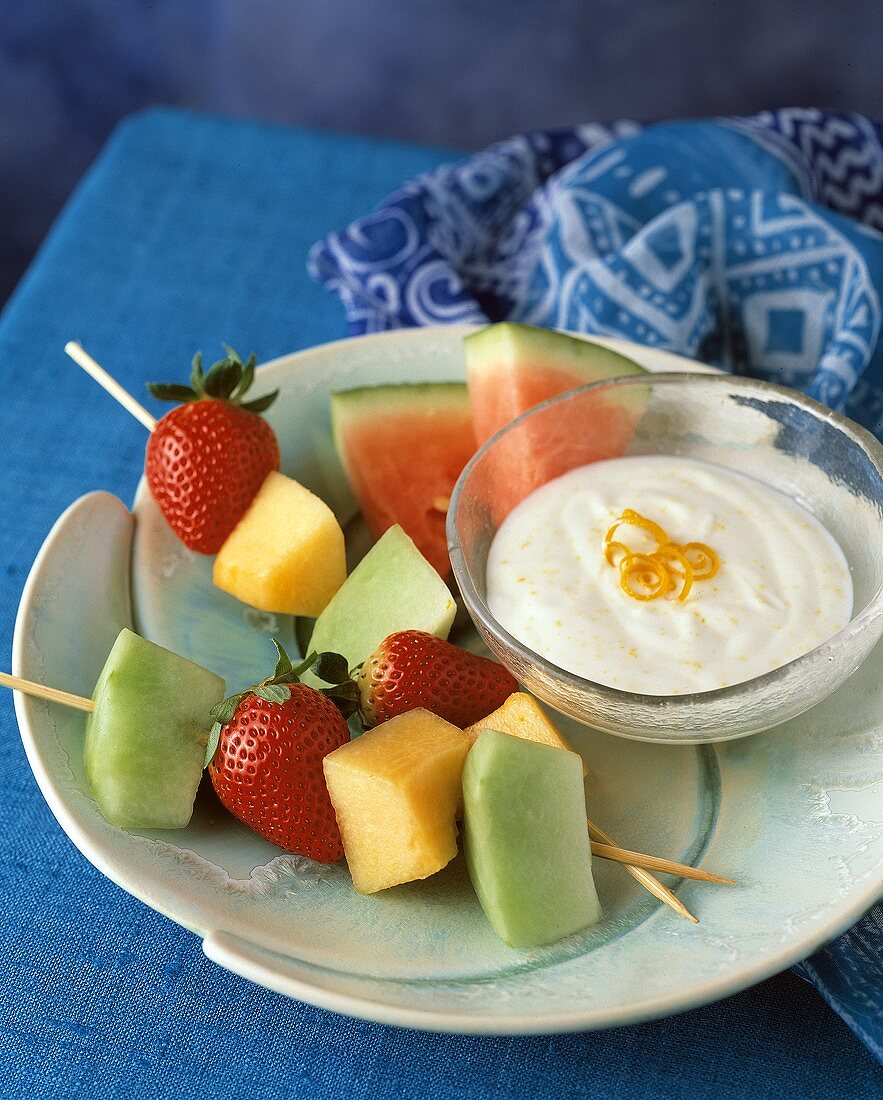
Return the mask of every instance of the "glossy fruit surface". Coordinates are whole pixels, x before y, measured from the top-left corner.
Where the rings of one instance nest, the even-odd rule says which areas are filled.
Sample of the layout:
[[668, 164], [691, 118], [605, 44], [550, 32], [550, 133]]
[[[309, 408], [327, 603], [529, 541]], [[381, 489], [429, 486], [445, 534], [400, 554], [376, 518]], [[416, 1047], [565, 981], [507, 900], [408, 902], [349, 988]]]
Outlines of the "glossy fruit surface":
[[362, 715], [367, 725], [377, 724], [417, 708], [423, 708], [461, 728], [472, 725], [493, 711], [518, 689], [517, 681], [503, 666], [494, 661], [478, 656], [423, 631], [405, 630], [388, 636], [364, 665], [359, 676]]
[[276, 393], [246, 403], [241, 400], [253, 382], [255, 367], [254, 355], [245, 363], [230, 348], [228, 356], [203, 373], [199, 354], [194, 359], [190, 386], [150, 383], [150, 392], [159, 399], [183, 402], [160, 419], [148, 439], [144, 472], [152, 495], [173, 531], [189, 549], [206, 554], [216, 554], [251, 503], [269, 472], [280, 467], [279, 445], [271, 426], [260, 415], [274, 400]]
[[296, 682], [286, 686], [290, 697], [281, 702], [272, 702], [250, 692], [239, 702], [232, 718], [222, 726], [217, 748], [209, 768], [212, 784], [221, 802], [233, 815], [274, 845], [325, 863], [337, 862], [344, 855], [340, 834], [323, 773], [323, 757], [349, 740], [349, 728], [335, 704], [319, 691]]

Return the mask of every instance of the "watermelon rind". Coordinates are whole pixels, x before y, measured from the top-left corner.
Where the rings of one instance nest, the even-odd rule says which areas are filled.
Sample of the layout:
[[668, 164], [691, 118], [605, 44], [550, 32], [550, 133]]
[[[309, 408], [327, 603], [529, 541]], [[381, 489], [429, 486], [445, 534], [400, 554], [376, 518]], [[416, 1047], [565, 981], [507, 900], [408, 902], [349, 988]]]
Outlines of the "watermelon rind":
[[644, 368], [625, 356], [602, 344], [554, 330], [513, 322], [504, 322], [488, 326], [463, 338], [469, 371], [517, 358], [523, 359], [533, 356], [543, 365], [586, 375], [586, 381], [645, 373]]

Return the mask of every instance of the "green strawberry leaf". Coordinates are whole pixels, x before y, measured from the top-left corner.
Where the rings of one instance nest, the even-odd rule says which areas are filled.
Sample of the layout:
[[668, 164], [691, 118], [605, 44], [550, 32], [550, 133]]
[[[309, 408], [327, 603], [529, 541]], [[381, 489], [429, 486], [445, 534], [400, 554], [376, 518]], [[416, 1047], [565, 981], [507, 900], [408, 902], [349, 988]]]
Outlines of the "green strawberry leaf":
[[191, 386], [196, 394], [201, 395], [204, 393], [203, 384], [204, 378], [204, 374], [202, 362], [202, 355], [201, 351], [197, 351], [193, 357], [191, 365]]
[[273, 676], [271, 680], [281, 682], [282, 678], [293, 671], [293, 667], [290, 659], [284, 648], [278, 640], [273, 637], [272, 641], [277, 651], [278, 657]]
[[182, 403], [190, 402], [198, 399], [199, 394], [188, 386], [177, 384], [156, 383], [151, 382], [146, 385], [151, 395], [158, 400]]
[[324, 652], [319, 654], [313, 666], [313, 673], [320, 679], [327, 683], [334, 685], [341, 685], [350, 680], [350, 675], [347, 661], [341, 654], [330, 652]]
[[318, 655], [315, 651], [311, 651], [302, 662], [293, 669], [287, 678], [287, 682], [294, 682], [299, 681], [300, 677], [315, 664]]
[[203, 387], [207, 396], [227, 401], [241, 380], [242, 365], [227, 358], [214, 363], [205, 376]]
[[359, 695], [357, 685], [351, 684], [355, 691], [354, 695], [348, 689], [350, 685], [335, 686], [319, 690], [337, 707], [344, 719], [348, 719], [360, 710]]
[[237, 708], [247, 692], [241, 692], [223, 700], [212, 709], [211, 715], [216, 721], [222, 725], [231, 721], [235, 714]]
[[224, 344], [226, 356], [214, 363], [206, 372], [203, 367], [202, 354], [199, 350], [194, 356], [191, 365], [190, 386], [160, 383], [149, 383], [148, 388], [153, 396], [163, 401], [186, 402], [207, 398], [223, 400], [257, 414], [264, 412], [273, 402], [278, 395], [278, 390], [249, 402], [243, 402], [242, 399], [253, 384], [258, 359], [253, 352], [245, 362], [231, 346]]
[[204, 769], [209, 767], [213, 760], [218, 748], [222, 727], [221, 723], [217, 721], [212, 726], [209, 733], [203, 767]]
[[279, 393], [278, 389], [262, 397], [248, 402], [240, 402], [240, 407], [248, 411], [259, 414], [267, 410], [273, 404]]
[[[236, 355], [236, 359], [241, 365], [242, 369], [240, 381], [232, 393], [230, 399], [234, 404], [238, 404], [251, 386], [254, 380], [255, 373], [257, 362], [256, 356], [253, 352], [245, 364], [241, 364], [241, 359]], [[227, 349], [231, 356], [236, 354], [232, 349], [228, 348]]]
[[289, 700], [291, 696], [291, 690], [287, 685], [266, 683], [257, 686], [254, 690], [254, 694], [259, 698], [269, 703], [276, 704], [281, 704]]

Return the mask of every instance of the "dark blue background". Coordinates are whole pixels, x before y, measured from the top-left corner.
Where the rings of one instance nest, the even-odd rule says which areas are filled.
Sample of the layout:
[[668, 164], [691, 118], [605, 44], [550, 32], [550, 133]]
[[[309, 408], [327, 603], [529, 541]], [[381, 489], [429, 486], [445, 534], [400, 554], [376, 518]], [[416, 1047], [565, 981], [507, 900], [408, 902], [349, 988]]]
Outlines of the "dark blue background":
[[474, 148], [526, 129], [624, 117], [640, 119], [742, 113], [782, 105], [836, 106], [879, 118], [883, 113], [880, 61], [883, 8], [877, 0], [598, 0], [172, 0], [3, 0], [0, 4], [0, 302], [8, 293], [69, 192], [117, 121], [145, 104], [178, 104], [220, 113], [460, 148]]

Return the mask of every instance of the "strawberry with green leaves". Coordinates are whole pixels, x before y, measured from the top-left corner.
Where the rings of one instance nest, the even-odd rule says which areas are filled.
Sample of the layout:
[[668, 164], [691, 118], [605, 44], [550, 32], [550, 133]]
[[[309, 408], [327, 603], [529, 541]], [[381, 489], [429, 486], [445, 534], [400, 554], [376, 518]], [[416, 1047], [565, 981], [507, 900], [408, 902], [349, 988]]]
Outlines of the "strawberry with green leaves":
[[358, 678], [361, 716], [367, 727], [379, 724], [399, 714], [422, 707], [462, 729], [481, 720], [501, 705], [519, 687], [515, 678], [499, 663], [473, 654], [424, 631], [404, 630], [388, 636], [362, 666]]
[[[206, 759], [213, 788], [223, 805], [242, 822], [276, 846], [327, 864], [338, 861], [343, 855], [341, 838], [323, 774], [323, 757], [350, 739], [346, 718], [356, 710], [358, 690], [341, 655], [329, 653], [313, 654], [295, 668], [280, 644], [274, 640], [279, 656], [273, 675], [224, 701], [211, 711], [215, 722], [211, 731]], [[299, 678], [308, 669], [331, 686], [319, 690], [301, 683]]]
[[271, 405], [278, 391], [250, 401], [243, 400], [254, 379], [256, 360], [254, 354], [245, 363], [233, 349], [227, 347], [227, 356], [204, 373], [200, 352], [192, 360], [191, 386], [151, 383], [148, 387], [153, 396], [161, 400], [182, 402], [158, 421], [147, 443], [145, 473], [150, 491], [170, 526], [187, 547], [202, 554], [216, 554], [246, 511], [269, 473], [279, 468], [280, 458], [278, 443], [270, 425], [259, 415]]

